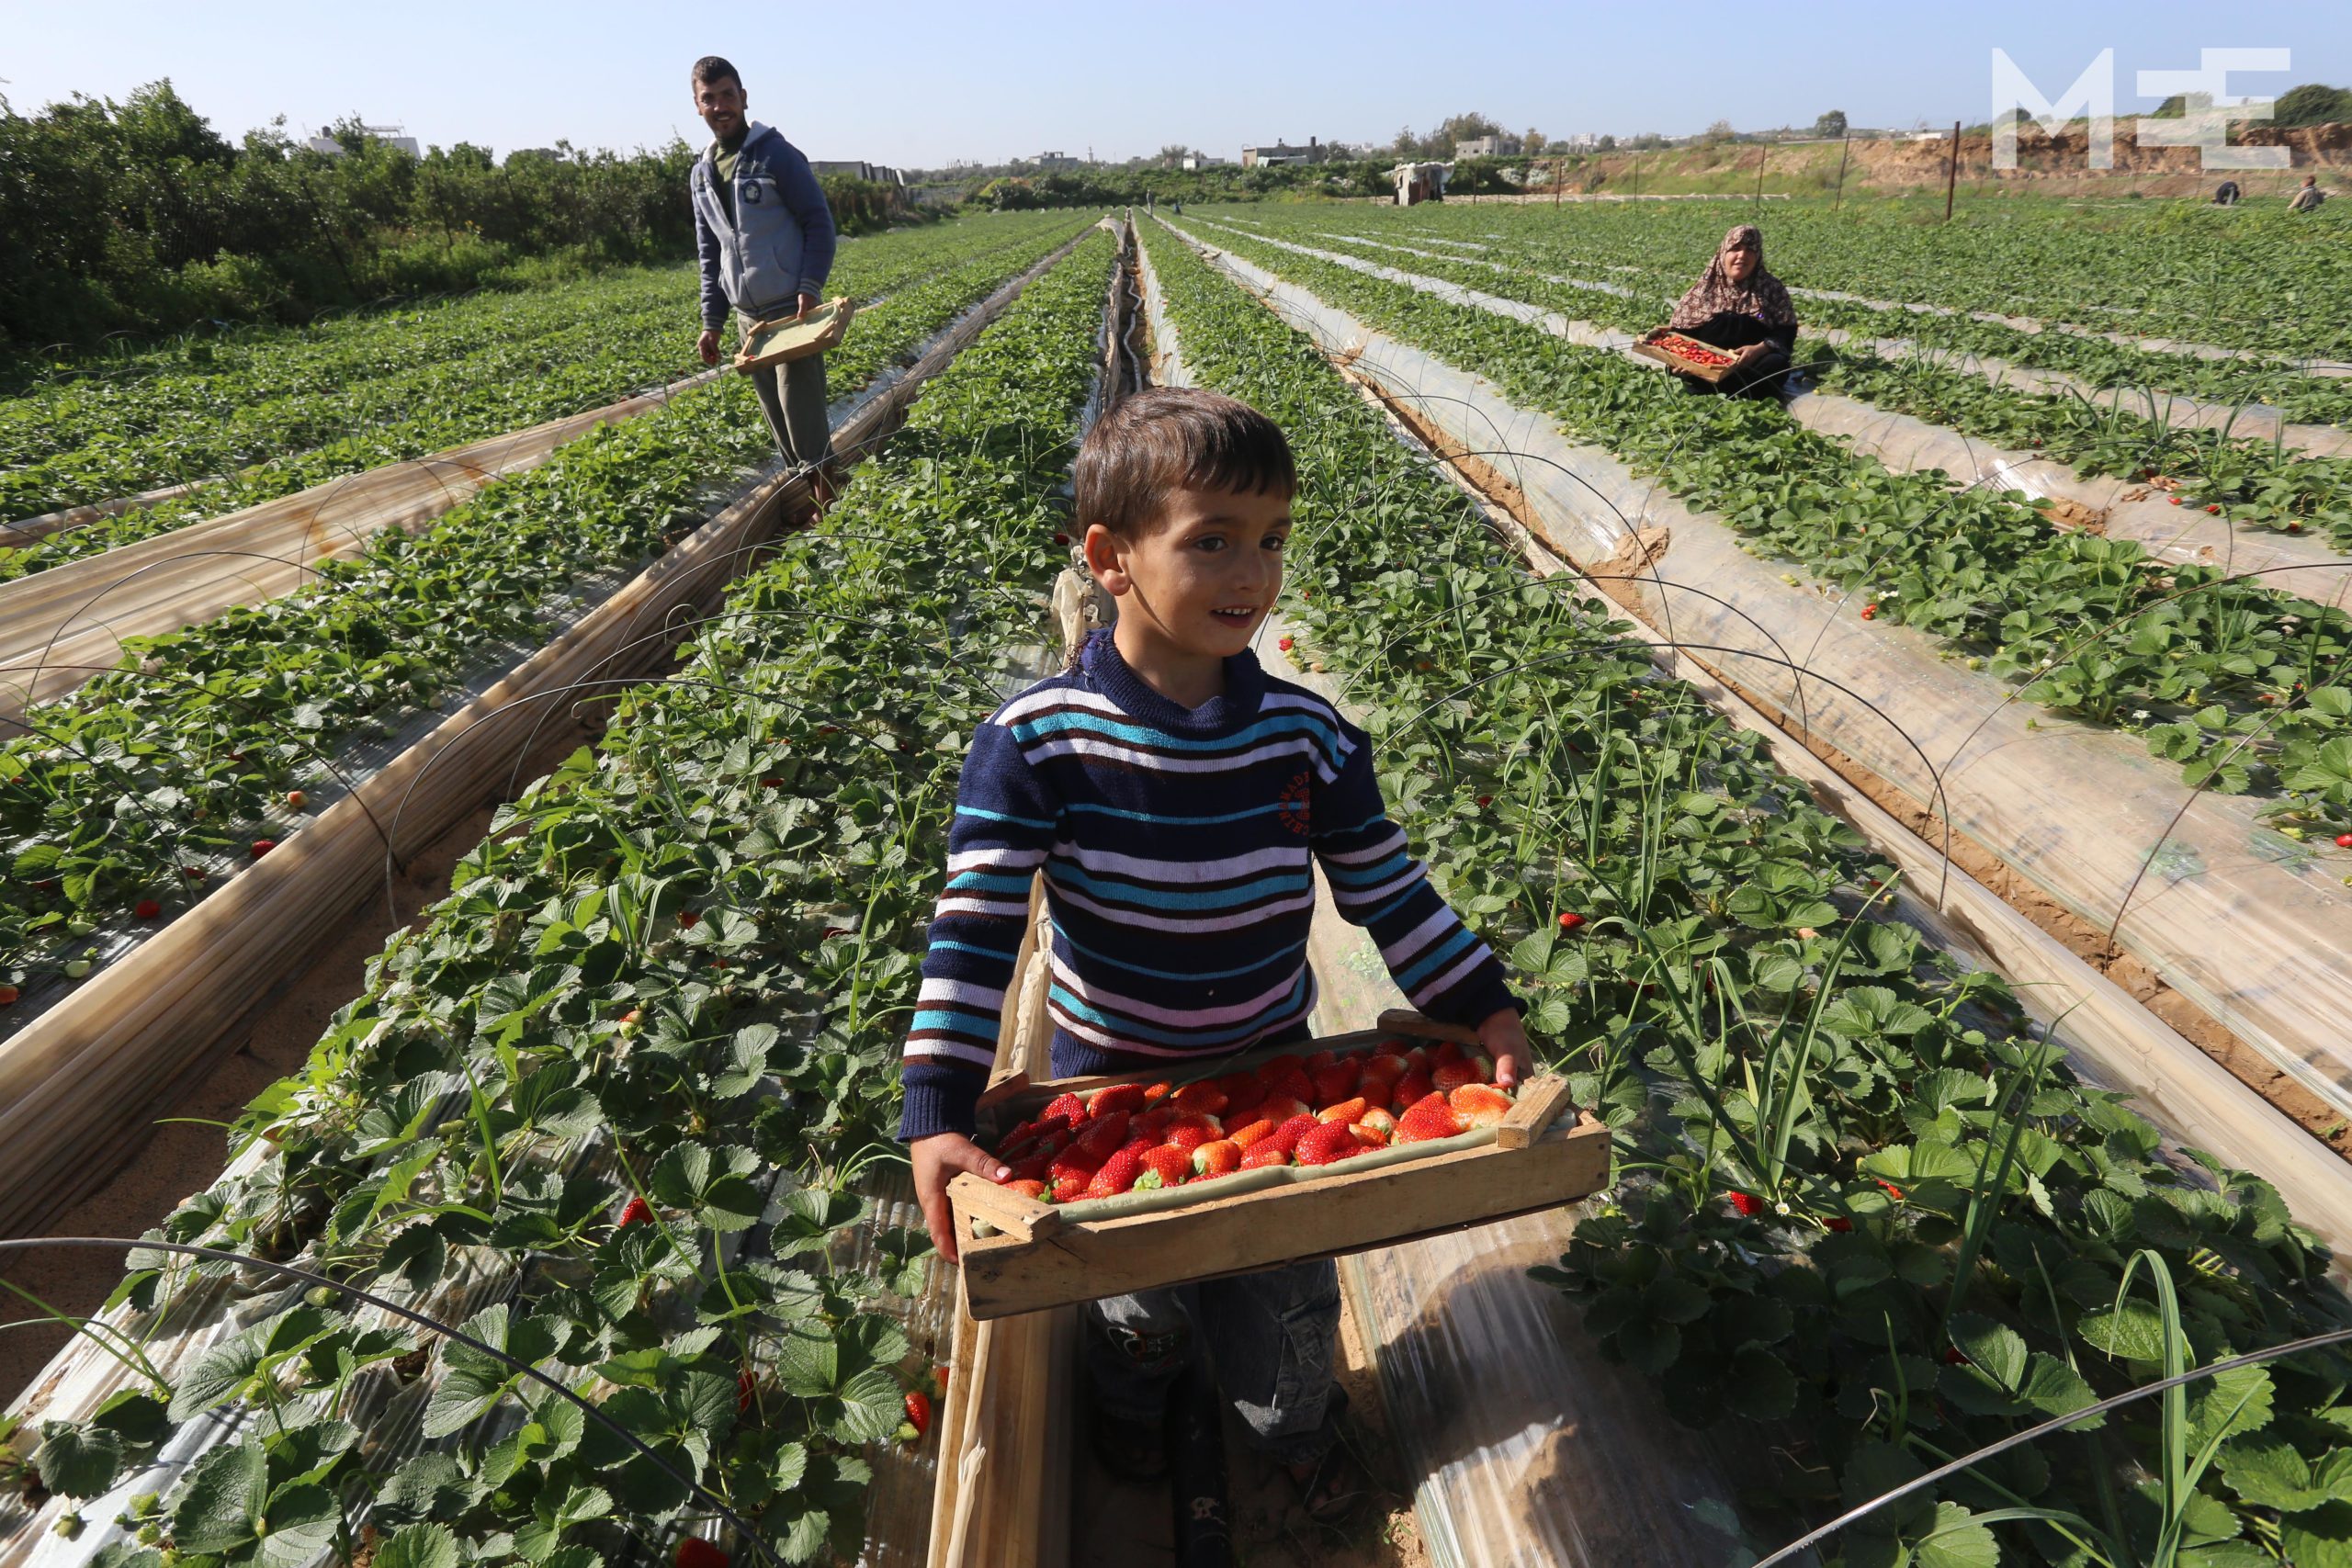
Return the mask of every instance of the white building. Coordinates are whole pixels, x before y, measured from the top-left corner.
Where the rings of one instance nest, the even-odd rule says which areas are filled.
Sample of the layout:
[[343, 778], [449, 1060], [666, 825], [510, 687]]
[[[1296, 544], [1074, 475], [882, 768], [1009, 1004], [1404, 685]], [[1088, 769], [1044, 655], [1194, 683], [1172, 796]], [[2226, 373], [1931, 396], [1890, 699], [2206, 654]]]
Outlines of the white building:
[[[402, 126], [364, 126], [360, 129], [372, 140], [402, 151], [413, 158], [421, 158], [422, 152], [417, 140], [405, 134]], [[319, 134], [308, 139], [306, 144], [310, 150], [330, 156], [342, 156], [345, 150], [327, 129], [323, 128]]]

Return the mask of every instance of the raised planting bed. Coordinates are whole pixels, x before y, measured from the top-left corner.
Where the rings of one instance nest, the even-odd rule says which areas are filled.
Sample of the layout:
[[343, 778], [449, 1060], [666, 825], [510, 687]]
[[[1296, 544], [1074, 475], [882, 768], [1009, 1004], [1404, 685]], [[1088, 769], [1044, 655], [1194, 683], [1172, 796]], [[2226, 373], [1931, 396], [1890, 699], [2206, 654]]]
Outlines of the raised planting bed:
[[[1075, 418], [1091, 385], [1109, 241], [1089, 238], [927, 387], [893, 446], [697, 629], [676, 679], [627, 689], [603, 743], [530, 787], [465, 863], [452, 896], [393, 942], [300, 1075], [266, 1093], [236, 1130], [245, 1157], [164, 1225], [166, 1237], [288, 1260], [401, 1301], [434, 1300], [469, 1271], [485, 1281], [463, 1299], [476, 1337], [534, 1365], [606, 1419], [477, 1349], [220, 1266], [140, 1256], [106, 1322], [146, 1359], [122, 1367], [85, 1339], [17, 1407], [30, 1468], [56, 1495], [16, 1495], [0, 1514], [0, 1553], [32, 1541], [81, 1563], [148, 1527], [213, 1557], [294, 1548], [277, 1511], [327, 1553], [398, 1552], [417, 1562], [506, 1558], [526, 1539], [555, 1563], [676, 1559], [684, 1535], [726, 1538], [729, 1514], [791, 1563], [860, 1556], [899, 1564], [927, 1521], [905, 1508], [869, 1514], [873, 1468], [923, 1432], [905, 1396], [938, 1391], [922, 1317], [899, 1304], [925, 1289], [919, 1238], [850, 1247], [861, 1169], [894, 1156], [896, 1066], [941, 870], [960, 747], [1039, 637]], [[288, 1504], [264, 1519], [219, 1501], [259, 1488]]]
[[[1394, 811], [1452, 901], [1510, 952], [1540, 1035], [1608, 1047], [1556, 1063], [1619, 1135], [1613, 1186], [1577, 1225], [1566, 1263], [1544, 1271], [1583, 1312], [1557, 1355], [1590, 1345], [1653, 1384], [1657, 1404], [1571, 1429], [1519, 1447], [1510, 1485], [1452, 1493], [1539, 1517], [1573, 1553], [1592, 1510], [1624, 1545], [1599, 1561], [1676, 1564], [1769, 1551], [1838, 1507], [2060, 1412], [2160, 1376], [2167, 1354], [2208, 1363], [2344, 1322], [2345, 1299], [2324, 1281], [2327, 1256], [2262, 1177], [2177, 1147], [2124, 1097], [2075, 1075], [2056, 1035], [2024, 1022], [2002, 977], [1959, 963], [1888, 912], [1893, 869], [1683, 685], [1616, 640], [1608, 609], [1559, 578], [1539, 584], [1330, 366], [1368, 357], [1362, 332], [1318, 344], [1284, 324], [1294, 300], [1259, 278], [1246, 291], [1173, 243], [1151, 247], [1193, 378], [1262, 406], [1299, 435], [1303, 474], [1283, 612], [1295, 657], [1340, 680], [1375, 740]], [[2167, 1429], [2146, 1406], [1939, 1486], [1841, 1546], [1844, 1563], [1917, 1562], [2145, 1562], [2170, 1517], [2195, 1517], [2199, 1551], [2246, 1562], [2270, 1540], [2322, 1562], [2345, 1537], [2333, 1506], [2265, 1483], [2273, 1459], [2305, 1475], [2341, 1447], [2346, 1366], [2321, 1353], [2191, 1390]], [[1683, 1549], [1692, 1507], [1683, 1462], [1611, 1469], [1619, 1446], [1645, 1452], [1669, 1423], [1712, 1429], [1774, 1472], [1711, 1517], [1737, 1540]], [[1444, 1347], [1463, 1387], [1510, 1386], [1545, 1320], [1442, 1284], [1390, 1312], [1406, 1335], [1492, 1306], [1517, 1332], [1487, 1356]], [[2212, 1467], [2150, 1483], [2186, 1429], [2220, 1456]], [[2100, 1555], [2084, 1557], [2021, 1506], [2070, 1512]], [[1456, 1429], [1474, 1439], [1510, 1430], [1471, 1409]], [[1617, 1516], [1657, 1521], [1653, 1544]]]

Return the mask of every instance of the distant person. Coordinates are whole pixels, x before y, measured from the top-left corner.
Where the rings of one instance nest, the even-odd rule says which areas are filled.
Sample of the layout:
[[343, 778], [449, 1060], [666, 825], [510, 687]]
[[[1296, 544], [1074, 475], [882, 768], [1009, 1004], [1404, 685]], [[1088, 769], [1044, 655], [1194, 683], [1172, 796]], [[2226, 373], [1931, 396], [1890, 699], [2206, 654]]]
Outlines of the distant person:
[[[694, 106], [716, 139], [692, 167], [690, 186], [701, 275], [701, 331], [697, 351], [707, 366], [719, 362], [719, 331], [730, 304], [745, 324], [805, 315], [819, 306], [836, 246], [836, 226], [807, 157], [772, 128], [746, 119], [747, 96], [736, 70], [726, 59], [713, 55], [697, 60], [691, 71]], [[828, 466], [831, 457], [824, 356], [820, 354], [750, 373], [781, 455], [796, 468], [818, 468], [818, 501], [830, 499]]]
[[[1670, 330], [1736, 355], [1734, 367], [1712, 389], [1734, 395], [1778, 395], [1790, 365], [1798, 325], [1791, 297], [1782, 283], [1764, 268], [1760, 231], [1752, 224], [1732, 226], [1700, 280], [1676, 303], [1668, 324]], [[1685, 377], [1688, 390], [1709, 391], [1709, 385], [1696, 377]]]
[[2239, 204], [2242, 195], [2240, 187], [2234, 180], [2224, 180], [2217, 189], [2212, 199], [2215, 205], [2231, 206]]
[[1174, 216], [1182, 218], [1183, 211], [1181, 197], [1172, 199], [1172, 211]]
[[2290, 199], [2290, 211], [2304, 212], [2316, 210], [2326, 198], [2325, 193], [2318, 187], [2315, 175], [2308, 174]]

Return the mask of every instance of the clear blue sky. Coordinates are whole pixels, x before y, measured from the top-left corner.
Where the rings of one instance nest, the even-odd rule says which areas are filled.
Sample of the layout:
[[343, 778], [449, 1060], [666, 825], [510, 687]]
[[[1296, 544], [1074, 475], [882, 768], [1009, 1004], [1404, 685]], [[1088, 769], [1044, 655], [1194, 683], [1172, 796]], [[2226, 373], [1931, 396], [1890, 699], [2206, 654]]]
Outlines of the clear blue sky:
[[[2194, 67], [2200, 47], [2289, 47], [2291, 73], [2233, 82], [2233, 91], [2273, 93], [2303, 79], [2352, 85], [2352, 5], [2130, 3], [1755, 4], [1295, 3], [1080, 6], [1040, 3], [793, 6], [670, 6], [585, 0], [563, 6], [399, 4], [0, 0], [0, 91], [20, 113], [75, 92], [114, 97], [164, 75], [231, 137], [280, 116], [303, 131], [345, 115], [402, 124], [427, 144], [470, 141], [503, 152], [556, 141], [626, 149], [702, 133], [687, 108], [687, 65], [705, 51], [729, 55], [744, 73], [755, 117], [776, 124], [813, 156], [922, 166], [1061, 151], [1116, 159], [1182, 141], [1231, 158], [1243, 143], [1285, 138], [1387, 141], [1405, 122], [1424, 130], [1449, 114], [1476, 108], [1519, 130], [1690, 133], [1720, 116], [1743, 128], [1806, 123], [1833, 107], [1864, 125], [1982, 121], [1990, 114], [1991, 50], [2000, 46], [2052, 97], [2103, 48], [2114, 48], [2120, 112], [2152, 107], [2132, 91], [2138, 69]], [[1667, 63], [1698, 88], [1661, 86], [1642, 66]]]

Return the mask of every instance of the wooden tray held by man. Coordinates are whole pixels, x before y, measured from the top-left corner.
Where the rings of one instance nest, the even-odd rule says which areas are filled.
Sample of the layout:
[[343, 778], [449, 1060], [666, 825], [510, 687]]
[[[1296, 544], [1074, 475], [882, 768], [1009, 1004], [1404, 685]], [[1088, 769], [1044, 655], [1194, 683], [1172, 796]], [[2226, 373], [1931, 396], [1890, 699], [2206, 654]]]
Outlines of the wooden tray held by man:
[[733, 359], [734, 368], [741, 372], [797, 360], [831, 349], [843, 340], [855, 310], [853, 301], [845, 296], [831, 299], [802, 317], [785, 316], [756, 323], [746, 332], [743, 343]]

